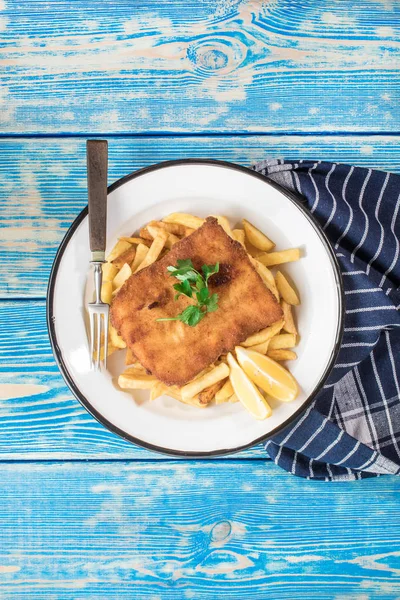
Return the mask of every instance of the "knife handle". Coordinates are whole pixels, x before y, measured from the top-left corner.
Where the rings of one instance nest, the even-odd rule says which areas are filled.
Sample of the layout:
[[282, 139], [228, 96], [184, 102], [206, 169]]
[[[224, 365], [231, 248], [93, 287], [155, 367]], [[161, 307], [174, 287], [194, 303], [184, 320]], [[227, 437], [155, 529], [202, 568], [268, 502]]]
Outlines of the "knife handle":
[[105, 140], [88, 140], [86, 145], [87, 153], [87, 172], [88, 194], [89, 230], [90, 249], [92, 254], [92, 262], [105, 262], [107, 215], [107, 178], [108, 156], [108, 142]]

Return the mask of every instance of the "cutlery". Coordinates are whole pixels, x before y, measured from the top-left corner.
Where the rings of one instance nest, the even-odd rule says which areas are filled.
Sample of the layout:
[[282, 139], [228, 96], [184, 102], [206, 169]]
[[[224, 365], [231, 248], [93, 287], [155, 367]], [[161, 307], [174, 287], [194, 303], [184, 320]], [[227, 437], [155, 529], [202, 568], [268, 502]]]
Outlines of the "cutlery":
[[87, 171], [88, 193], [89, 225], [89, 236], [91, 256], [91, 262], [94, 274], [95, 298], [94, 302], [88, 304], [88, 308], [90, 323], [90, 353], [91, 369], [100, 370], [101, 356], [101, 343], [103, 338], [104, 350], [104, 367], [107, 362], [108, 338], [109, 305], [101, 301], [102, 273], [102, 266], [105, 261], [107, 206], [107, 177], [108, 155], [108, 143], [104, 140], [88, 140], [87, 145]]

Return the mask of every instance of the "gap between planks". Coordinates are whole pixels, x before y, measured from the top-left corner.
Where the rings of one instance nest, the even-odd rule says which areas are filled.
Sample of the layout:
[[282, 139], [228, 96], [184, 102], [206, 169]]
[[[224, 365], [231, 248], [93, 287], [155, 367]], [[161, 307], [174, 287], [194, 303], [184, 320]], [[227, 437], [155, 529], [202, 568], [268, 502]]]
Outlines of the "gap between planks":
[[128, 458], [124, 457], [118, 458], [70, 458], [66, 457], [62, 458], [48, 458], [6, 459], [0, 459], [0, 465], [5, 464], [40, 464], [44, 463], [50, 465], [64, 463], [72, 464], [79, 463], [124, 463], [128, 464], [132, 463], [151, 463], [169, 465], [184, 463], [198, 464], [213, 463], [217, 464], [223, 462], [229, 461], [229, 464], [245, 464], [265, 462], [273, 464], [270, 458], [266, 452], [265, 457], [237, 458], [231, 458], [232, 455], [218, 456], [207, 458], [196, 459], [196, 458], [182, 456], [181, 458], [173, 457], [166, 455], [159, 455], [159, 458]]
[[324, 130], [320, 129], [300, 132], [290, 130], [286, 131], [265, 132], [263, 131], [248, 131], [244, 130], [224, 132], [215, 131], [205, 132], [154, 131], [145, 134], [132, 132], [102, 132], [97, 134], [90, 132], [68, 132], [27, 134], [21, 133], [0, 133], [0, 140], [15, 139], [39, 139], [90, 138], [97, 139], [102, 137], [113, 138], [123, 138], [146, 139], [155, 137], [165, 139], [174, 137], [177, 138], [194, 138], [209, 137], [213, 138], [246, 137], [284, 137], [288, 136], [295, 137], [338, 137], [342, 136], [355, 137], [377, 137], [381, 136], [392, 137], [400, 137], [400, 132], [387, 131], [343, 130], [338, 131]]

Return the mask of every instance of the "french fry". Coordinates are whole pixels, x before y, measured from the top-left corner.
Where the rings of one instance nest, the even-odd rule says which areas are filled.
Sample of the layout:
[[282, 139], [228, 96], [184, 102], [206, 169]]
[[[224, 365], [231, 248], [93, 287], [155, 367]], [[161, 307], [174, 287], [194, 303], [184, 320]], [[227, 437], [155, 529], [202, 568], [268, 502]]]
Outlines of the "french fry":
[[178, 387], [176, 386], [167, 386], [161, 382], [157, 382], [157, 386], [161, 391], [162, 389], [162, 394], [164, 394], [170, 397], [181, 401], [181, 395]]
[[176, 223], [181, 224], [194, 230], [199, 228], [203, 224], [205, 220], [196, 216], [186, 213], [173, 213], [162, 219], [163, 222], [168, 223]]
[[192, 398], [205, 389], [222, 380], [229, 376], [229, 367], [225, 363], [221, 363], [210, 371], [205, 373], [205, 374], [191, 382], [181, 388], [181, 392], [183, 400], [187, 399]]
[[294, 360], [298, 358], [295, 352], [291, 350], [281, 349], [277, 349], [275, 350], [269, 350], [267, 354], [268, 357], [276, 361]]
[[117, 274], [118, 272], [118, 268], [114, 265], [111, 263], [107, 262], [102, 265], [102, 278], [103, 282], [105, 282], [112, 281]]
[[147, 228], [150, 226], [159, 228], [166, 230], [167, 232], [180, 237], [184, 237], [186, 234], [187, 227], [179, 223], [169, 223], [162, 221], [152, 221], [148, 223]]
[[233, 231], [232, 231], [234, 239], [237, 241], [245, 248], [245, 234], [244, 230], [240, 229], [233, 229]]
[[113, 248], [107, 259], [110, 263], [119, 256], [130, 248], [131, 244], [128, 242], [124, 240], [120, 239]]
[[276, 274], [276, 284], [279, 292], [282, 297], [288, 304], [295, 305], [299, 305], [300, 301], [298, 295], [294, 289], [290, 284], [285, 276], [279, 271]]
[[147, 226], [146, 226], [142, 228], [141, 228], [139, 232], [141, 238], [144, 239], [145, 239], [151, 242], [154, 238], [151, 235], [147, 228]]
[[279, 349], [286, 349], [295, 347], [296, 343], [296, 335], [289, 333], [284, 334], [276, 335], [269, 341], [269, 351]]
[[123, 389], [151, 389], [157, 381], [153, 376], [147, 374], [135, 369], [127, 369], [119, 376], [118, 381], [118, 385]]
[[164, 247], [160, 254], [158, 258], [158, 260], [161, 260], [167, 253], [168, 255], [169, 250], [168, 248]]
[[252, 350], [258, 352], [262, 354], [266, 354], [267, 353], [270, 342], [270, 340], [268, 340], [264, 342], [253, 346], [249, 347], [249, 350]]
[[271, 271], [264, 265], [257, 260], [252, 257], [249, 257], [254, 267], [266, 286], [271, 292], [273, 294], [277, 301], [279, 301], [279, 293], [275, 281], [274, 277]]
[[283, 319], [282, 319], [268, 327], [248, 337], [245, 341], [241, 343], [242, 346], [247, 347], [254, 346], [266, 342], [279, 333], [283, 326]]
[[163, 230], [155, 226], [153, 226], [149, 224], [148, 226], [147, 224], [147, 230], [150, 235], [152, 239], [155, 239], [160, 231], [165, 231], [166, 235], [167, 235], [165, 243], [165, 247], [169, 249], [172, 248], [173, 245], [179, 241], [179, 239], [176, 235], [165, 230]]
[[224, 382], [220, 381], [216, 383], [200, 392], [196, 397], [201, 405], [207, 405], [212, 401], [216, 394], [221, 388]]
[[125, 263], [121, 269], [114, 278], [112, 283], [113, 287], [114, 290], [119, 289], [131, 275], [132, 273], [131, 267], [126, 263]]
[[118, 335], [117, 330], [113, 327], [111, 323], [109, 325], [109, 338], [112, 346], [113, 346], [120, 349], [126, 348], [126, 344], [122, 338]]
[[141, 237], [121, 237], [120, 240], [130, 242], [128, 243], [137, 245], [140, 244], [150, 247], [151, 243], [151, 238], [147, 239], [147, 240]]
[[230, 398], [229, 397], [221, 399], [219, 399], [217, 400], [215, 396], [215, 404], [218, 405], [219, 405], [229, 402]]
[[[120, 349], [115, 347], [110, 343], [108, 343], [107, 348], [107, 357], [111, 355], [117, 350]], [[104, 345], [102, 342], [100, 350], [100, 360], [103, 361], [104, 361], [105, 354], [104, 353]]]
[[136, 362], [137, 359], [136, 358], [131, 349], [128, 346], [125, 358], [125, 365], [128, 366], [129, 366]]
[[139, 265], [136, 270], [137, 272], [148, 266], [156, 261], [164, 246], [168, 236], [167, 232], [163, 231], [164, 230], [159, 230], [158, 234], [154, 239], [143, 261]]
[[233, 394], [229, 399], [230, 404], [231, 403], [235, 403], [239, 402], [239, 400], [237, 396], [235, 395], [237, 394]]
[[168, 232], [167, 237], [165, 244], [165, 248], [167, 249], [171, 249], [175, 243], [179, 242], [180, 240], [178, 237], [173, 234], [169, 233]]
[[242, 221], [245, 233], [247, 239], [254, 247], [266, 252], [268, 252], [274, 248], [275, 244], [263, 233], [256, 227], [251, 223], [244, 218]]
[[294, 248], [281, 251], [272, 252], [268, 253], [265, 252], [260, 254], [256, 257], [258, 261], [268, 267], [285, 263], [289, 262], [293, 262], [299, 260], [301, 256], [300, 248]]
[[149, 248], [145, 245], [141, 243], [137, 245], [137, 248], [136, 255], [131, 267], [132, 271], [132, 273], [135, 273], [140, 264], [142, 263], [146, 256], [149, 250]]
[[186, 227], [185, 228], [185, 233], [184, 237], [186, 237], [192, 234], [195, 230], [194, 228]]
[[233, 239], [236, 239], [231, 228], [229, 221], [226, 216], [212, 215], [213, 216], [217, 219], [218, 223], [224, 230], [227, 234], [227, 235]]
[[223, 384], [221, 388], [216, 392], [215, 397], [216, 402], [224, 401], [228, 400], [233, 393], [234, 393], [232, 385], [229, 379], [224, 383], [222, 382]]
[[102, 283], [101, 290], [101, 301], [108, 304], [111, 304], [112, 296], [113, 286], [111, 281], [105, 281]]
[[297, 329], [295, 324], [291, 305], [283, 300], [281, 302], [282, 311], [283, 309], [284, 323], [283, 330], [287, 332], [292, 334], [297, 335]]
[[164, 390], [165, 386], [162, 382], [157, 381], [151, 388], [150, 393], [150, 401], [152, 401], [161, 396], [164, 394]]
[[136, 250], [135, 246], [132, 245], [129, 249], [124, 252], [119, 256], [115, 259], [114, 259], [112, 264], [116, 266], [118, 270], [119, 269], [122, 269], [125, 263], [131, 265], [134, 259], [136, 254]]
[[260, 255], [260, 250], [251, 246], [246, 240], [245, 244], [245, 248], [249, 256], [249, 257], [256, 258]]
[[181, 389], [176, 386], [167, 386], [163, 384], [162, 393], [183, 403], [200, 408], [205, 408], [206, 405], [202, 405], [196, 397], [187, 399], [183, 399], [181, 393]]
[[135, 360], [129, 366], [137, 370], [144, 372], [146, 372], [146, 370], [143, 366], [139, 361]]

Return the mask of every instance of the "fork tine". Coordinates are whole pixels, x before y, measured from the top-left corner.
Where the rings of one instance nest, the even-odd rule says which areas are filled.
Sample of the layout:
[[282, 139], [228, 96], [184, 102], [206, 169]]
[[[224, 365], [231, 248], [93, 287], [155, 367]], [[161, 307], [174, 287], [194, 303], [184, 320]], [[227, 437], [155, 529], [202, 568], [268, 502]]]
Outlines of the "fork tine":
[[104, 366], [106, 369], [107, 365], [108, 345], [108, 338], [109, 322], [108, 313], [104, 314], [103, 313], [104, 329]]
[[96, 346], [97, 350], [96, 365], [96, 370], [100, 370], [101, 349], [101, 314], [97, 314], [97, 335]]
[[93, 356], [94, 352], [94, 337], [95, 333], [94, 322], [94, 316], [93, 311], [89, 310], [90, 331], [90, 366], [93, 370], [94, 362]]

